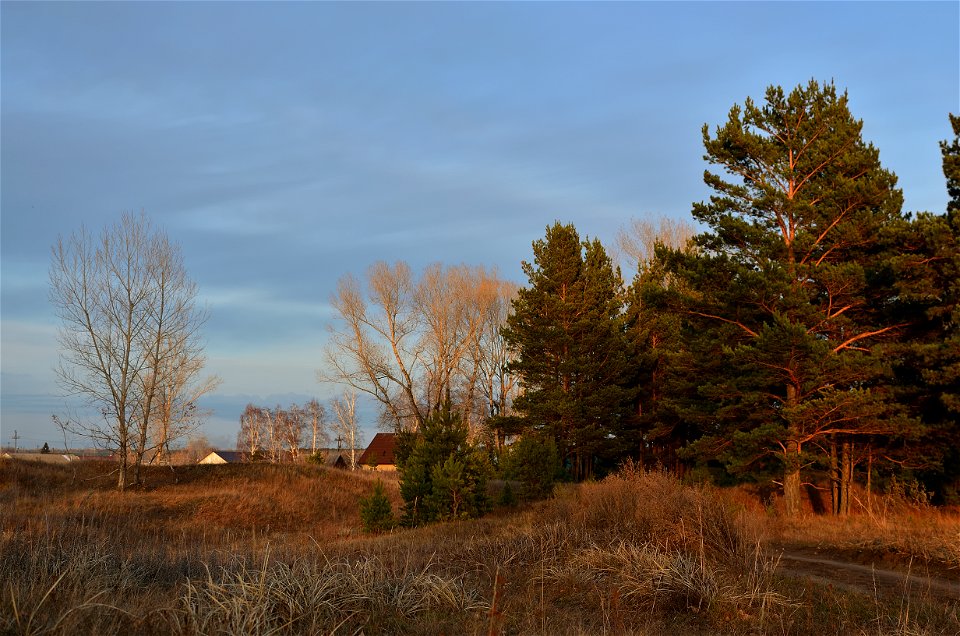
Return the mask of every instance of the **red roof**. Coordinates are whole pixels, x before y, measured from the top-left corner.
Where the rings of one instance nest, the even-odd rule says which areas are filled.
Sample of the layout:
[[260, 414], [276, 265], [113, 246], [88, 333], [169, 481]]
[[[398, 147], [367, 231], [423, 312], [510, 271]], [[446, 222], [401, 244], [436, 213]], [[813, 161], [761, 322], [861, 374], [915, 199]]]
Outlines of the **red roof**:
[[374, 464], [379, 465], [391, 465], [395, 464], [394, 455], [394, 451], [396, 444], [396, 433], [377, 433], [367, 448], [359, 458], [358, 464], [362, 466]]

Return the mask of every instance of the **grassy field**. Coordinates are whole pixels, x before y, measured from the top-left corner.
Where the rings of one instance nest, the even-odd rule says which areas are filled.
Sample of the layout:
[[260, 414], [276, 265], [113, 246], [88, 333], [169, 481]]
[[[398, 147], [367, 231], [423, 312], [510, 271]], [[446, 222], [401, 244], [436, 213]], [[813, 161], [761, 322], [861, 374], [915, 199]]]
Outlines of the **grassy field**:
[[[853, 590], [782, 573], [778, 549], [812, 547], [855, 560], [873, 554], [900, 568], [923, 566], [955, 579], [960, 569], [960, 520], [955, 514], [891, 505], [876, 513], [841, 520], [813, 516], [794, 522], [766, 510], [742, 493], [684, 486], [667, 475], [630, 470], [597, 483], [563, 487], [553, 500], [515, 509], [501, 509], [478, 521], [443, 524], [371, 537], [359, 533], [358, 497], [370, 491], [377, 477], [310, 466], [232, 465], [149, 469], [144, 490], [114, 493], [110, 464], [41, 465], [4, 460], [0, 466], [0, 634], [356, 634], [890, 634], [960, 634], [960, 601], [898, 589]], [[388, 493], [398, 504], [397, 484], [385, 477]]]

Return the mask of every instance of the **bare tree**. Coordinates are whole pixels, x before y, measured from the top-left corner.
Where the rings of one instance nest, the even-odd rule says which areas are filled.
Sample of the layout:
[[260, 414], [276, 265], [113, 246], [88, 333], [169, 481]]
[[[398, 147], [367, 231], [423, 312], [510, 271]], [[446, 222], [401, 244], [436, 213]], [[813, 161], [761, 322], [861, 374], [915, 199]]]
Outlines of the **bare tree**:
[[[162, 387], [172, 390], [170, 376], [164, 372], [170, 362], [189, 350], [195, 374], [202, 366], [198, 336], [206, 315], [195, 307], [196, 287], [186, 274], [181, 253], [162, 232], [154, 229], [144, 215], [125, 214], [117, 224], [106, 228], [96, 238], [83, 227], [65, 240], [61, 237], [53, 247], [50, 274], [50, 298], [62, 322], [58, 337], [61, 350], [57, 374], [67, 394], [79, 397], [100, 413], [100, 419], [70, 418], [66, 423], [70, 430], [116, 450], [120, 460], [118, 490], [126, 487], [129, 462], [132, 457], [139, 479], [139, 467], [151, 445], [150, 425], [155, 422], [155, 401]], [[184, 426], [176, 431], [181, 436], [193, 429]], [[166, 443], [172, 440], [168, 429]]]
[[264, 409], [249, 403], [240, 417], [240, 429], [237, 442], [237, 449], [243, 451], [246, 455], [248, 460], [254, 460], [260, 457], [264, 453], [267, 434], [267, 424], [270, 418]]
[[266, 415], [266, 449], [271, 463], [278, 463], [281, 461], [284, 444], [284, 433], [283, 435], [285, 412], [278, 404], [274, 409], [267, 408], [263, 409]]
[[477, 349], [491, 343], [489, 336], [500, 328], [489, 321], [506, 318], [504, 313], [490, 308], [500, 305], [508, 288], [497, 276], [481, 267], [430, 265], [416, 281], [405, 263], [390, 265], [378, 262], [368, 270], [364, 285], [350, 274], [341, 279], [332, 301], [341, 321], [341, 327], [334, 330], [326, 354], [326, 369], [318, 374], [320, 380], [337, 382], [374, 397], [382, 406], [384, 419], [397, 429], [415, 429], [435, 410], [448, 400], [460, 409], [474, 430], [478, 422], [478, 381], [488, 373], [476, 366], [483, 354]]
[[189, 437], [185, 449], [186, 461], [191, 464], [195, 464], [208, 455], [214, 449], [205, 435], [201, 435]]
[[660, 244], [677, 249], [687, 246], [697, 231], [691, 222], [660, 216], [653, 220], [632, 218], [629, 224], [619, 228], [616, 237], [616, 252], [619, 260], [626, 270], [634, 274], [653, 258], [655, 245]]
[[143, 377], [143, 400], [134, 452], [135, 483], [142, 483], [140, 471], [144, 456], [153, 451], [156, 462], [170, 456], [170, 443], [185, 437], [196, 430], [211, 411], [199, 408], [199, 399], [219, 387], [221, 380], [216, 376], [200, 377], [206, 362], [199, 330], [208, 315], [195, 307], [197, 287], [186, 275], [179, 249], [170, 243], [166, 236], [161, 235], [153, 245], [156, 268], [152, 270], [155, 301], [149, 308], [151, 329], [144, 333], [144, 345], [147, 349], [147, 369]]
[[341, 398], [335, 398], [331, 403], [335, 416], [333, 427], [339, 438], [349, 444], [350, 454], [350, 469], [355, 470], [357, 466], [356, 453], [357, 444], [361, 442], [361, 436], [356, 416], [356, 406], [357, 396], [356, 392], [346, 391]]
[[417, 399], [415, 381], [422, 363], [417, 334], [417, 320], [413, 297], [412, 276], [408, 265], [401, 262], [392, 266], [379, 261], [367, 271], [369, 305], [359, 282], [351, 274], [341, 278], [331, 303], [344, 323], [343, 330], [333, 332], [326, 354], [327, 369], [319, 374], [320, 381], [340, 382], [355, 390], [367, 393], [376, 398], [398, 426], [410, 423], [415, 427], [424, 421], [425, 414]]
[[280, 420], [281, 427], [280, 432], [280, 436], [291, 461], [295, 463], [299, 461], [300, 454], [300, 448], [305, 428], [306, 421], [305, 412], [303, 408], [293, 403], [286, 411], [283, 411]]
[[169, 462], [171, 441], [182, 438], [197, 429], [202, 420], [210, 414], [209, 410], [201, 409], [197, 403], [203, 396], [215, 390], [221, 382], [220, 378], [215, 376], [200, 378], [200, 372], [205, 362], [198, 349], [191, 347], [181, 347], [178, 353], [170, 356], [162, 367], [161, 374], [162, 379], [157, 386], [157, 404], [151, 424], [155, 453], [152, 463]]
[[473, 432], [475, 421], [484, 422], [494, 417], [511, 415], [513, 400], [520, 389], [515, 376], [509, 372], [508, 365], [514, 355], [501, 334], [501, 328], [505, 323], [512, 306], [512, 301], [517, 291], [517, 285], [511, 282], [493, 279], [477, 291], [481, 294], [480, 309], [482, 320], [474, 335], [474, 342], [470, 352], [470, 389], [480, 395], [476, 406], [473, 410], [476, 414], [475, 418], [468, 418]]
[[315, 398], [306, 403], [304, 408], [306, 416], [310, 424], [312, 435], [312, 443], [311, 447], [312, 453], [316, 453], [318, 449], [318, 441], [323, 444], [329, 441], [329, 436], [326, 429], [327, 425], [326, 414], [325, 408]]

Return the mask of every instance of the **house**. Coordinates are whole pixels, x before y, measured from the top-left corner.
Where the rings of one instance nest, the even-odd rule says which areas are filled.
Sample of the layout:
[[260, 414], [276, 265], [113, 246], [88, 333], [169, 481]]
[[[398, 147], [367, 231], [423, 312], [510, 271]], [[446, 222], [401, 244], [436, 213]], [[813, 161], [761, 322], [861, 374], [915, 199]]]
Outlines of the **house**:
[[329, 453], [325, 458], [324, 466], [341, 469], [345, 469], [349, 467], [349, 457], [340, 451], [335, 453]]
[[47, 463], [61, 464], [74, 462], [80, 460], [79, 456], [72, 454], [38, 453], [23, 453], [17, 452], [11, 453], [5, 452], [0, 457], [3, 459], [11, 459], [42, 462]]
[[313, 451], [310, 449], [301, 449], [300, 456], [308, 462], [331, 468], [337, 468], [344, 469], [349, 467], [350, 463], [350, 449], [343, 450], [332, 448], [320, 448]]
[[367, 448], [361, 455], [358, 461], [358, 466], [380, 471], [392, 471], [396, 470], [394, 455], [396, 443], [396, 433], [377, 433]]
[[246, 453], [239, 451], [232, 451], [216, 450], [211, 452], [197, 463], [202, 464], [216, 464], [239, 463], [246, 461]]
[[326, 449], [322, 451], [323, 455], [323, 465], [327, 467], [343, 469], [349, 468], [350, 464], [350, 450]]

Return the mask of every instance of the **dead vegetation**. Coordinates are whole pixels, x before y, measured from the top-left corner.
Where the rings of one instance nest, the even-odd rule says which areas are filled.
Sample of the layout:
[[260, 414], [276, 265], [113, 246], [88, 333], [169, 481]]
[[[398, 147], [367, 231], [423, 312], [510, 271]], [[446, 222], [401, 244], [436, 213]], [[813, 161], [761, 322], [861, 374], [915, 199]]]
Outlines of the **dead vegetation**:
[[798, 520], [784, 520], [779, 524], [774, 538], [784, 546], [826, 550], [857, 562], [871, 561], [902, 569], [909, 567], [926, 569], [960, 581], [960, 513], [953, 511], [940, 511], [931, 507], [904, 508], [895, 512], [854, 515], [847, 517], [818, 517], [813, 524], [809, 518]]
[[[202, 634], [436, 633], [491, 634], [823, 633], [823, 625], [843, 625], [846, 633], [960, 633], [957, 606], [909, 595], [865, 595], [778, 575], [776, 554], [768, 549], [769, 536], [799, 536], [800, 530], [731, 502], [717, 490], [684, 486], [668, 475], [628, 469], [601, 482], [565, 487], [556, 498], [516, 511], [499, 511], [480, 520], [436, 525], [373, 537], [359, 535], [358, 497], [371, 491], [377, 477], [308, 466], [217, 466], [151, 470], [144, 492], [115, 493], [106, 465], [54, 466], [1, 462], [0, 473], [0, 634], [73, 633]], [[820, 518], [806, 522], [825, 541], [841, 532]], [[960, 527], [945, 515], [933, 524], [945, 541]], [[387, 482], [387, 490], [396, 505], [396, 482]]]

